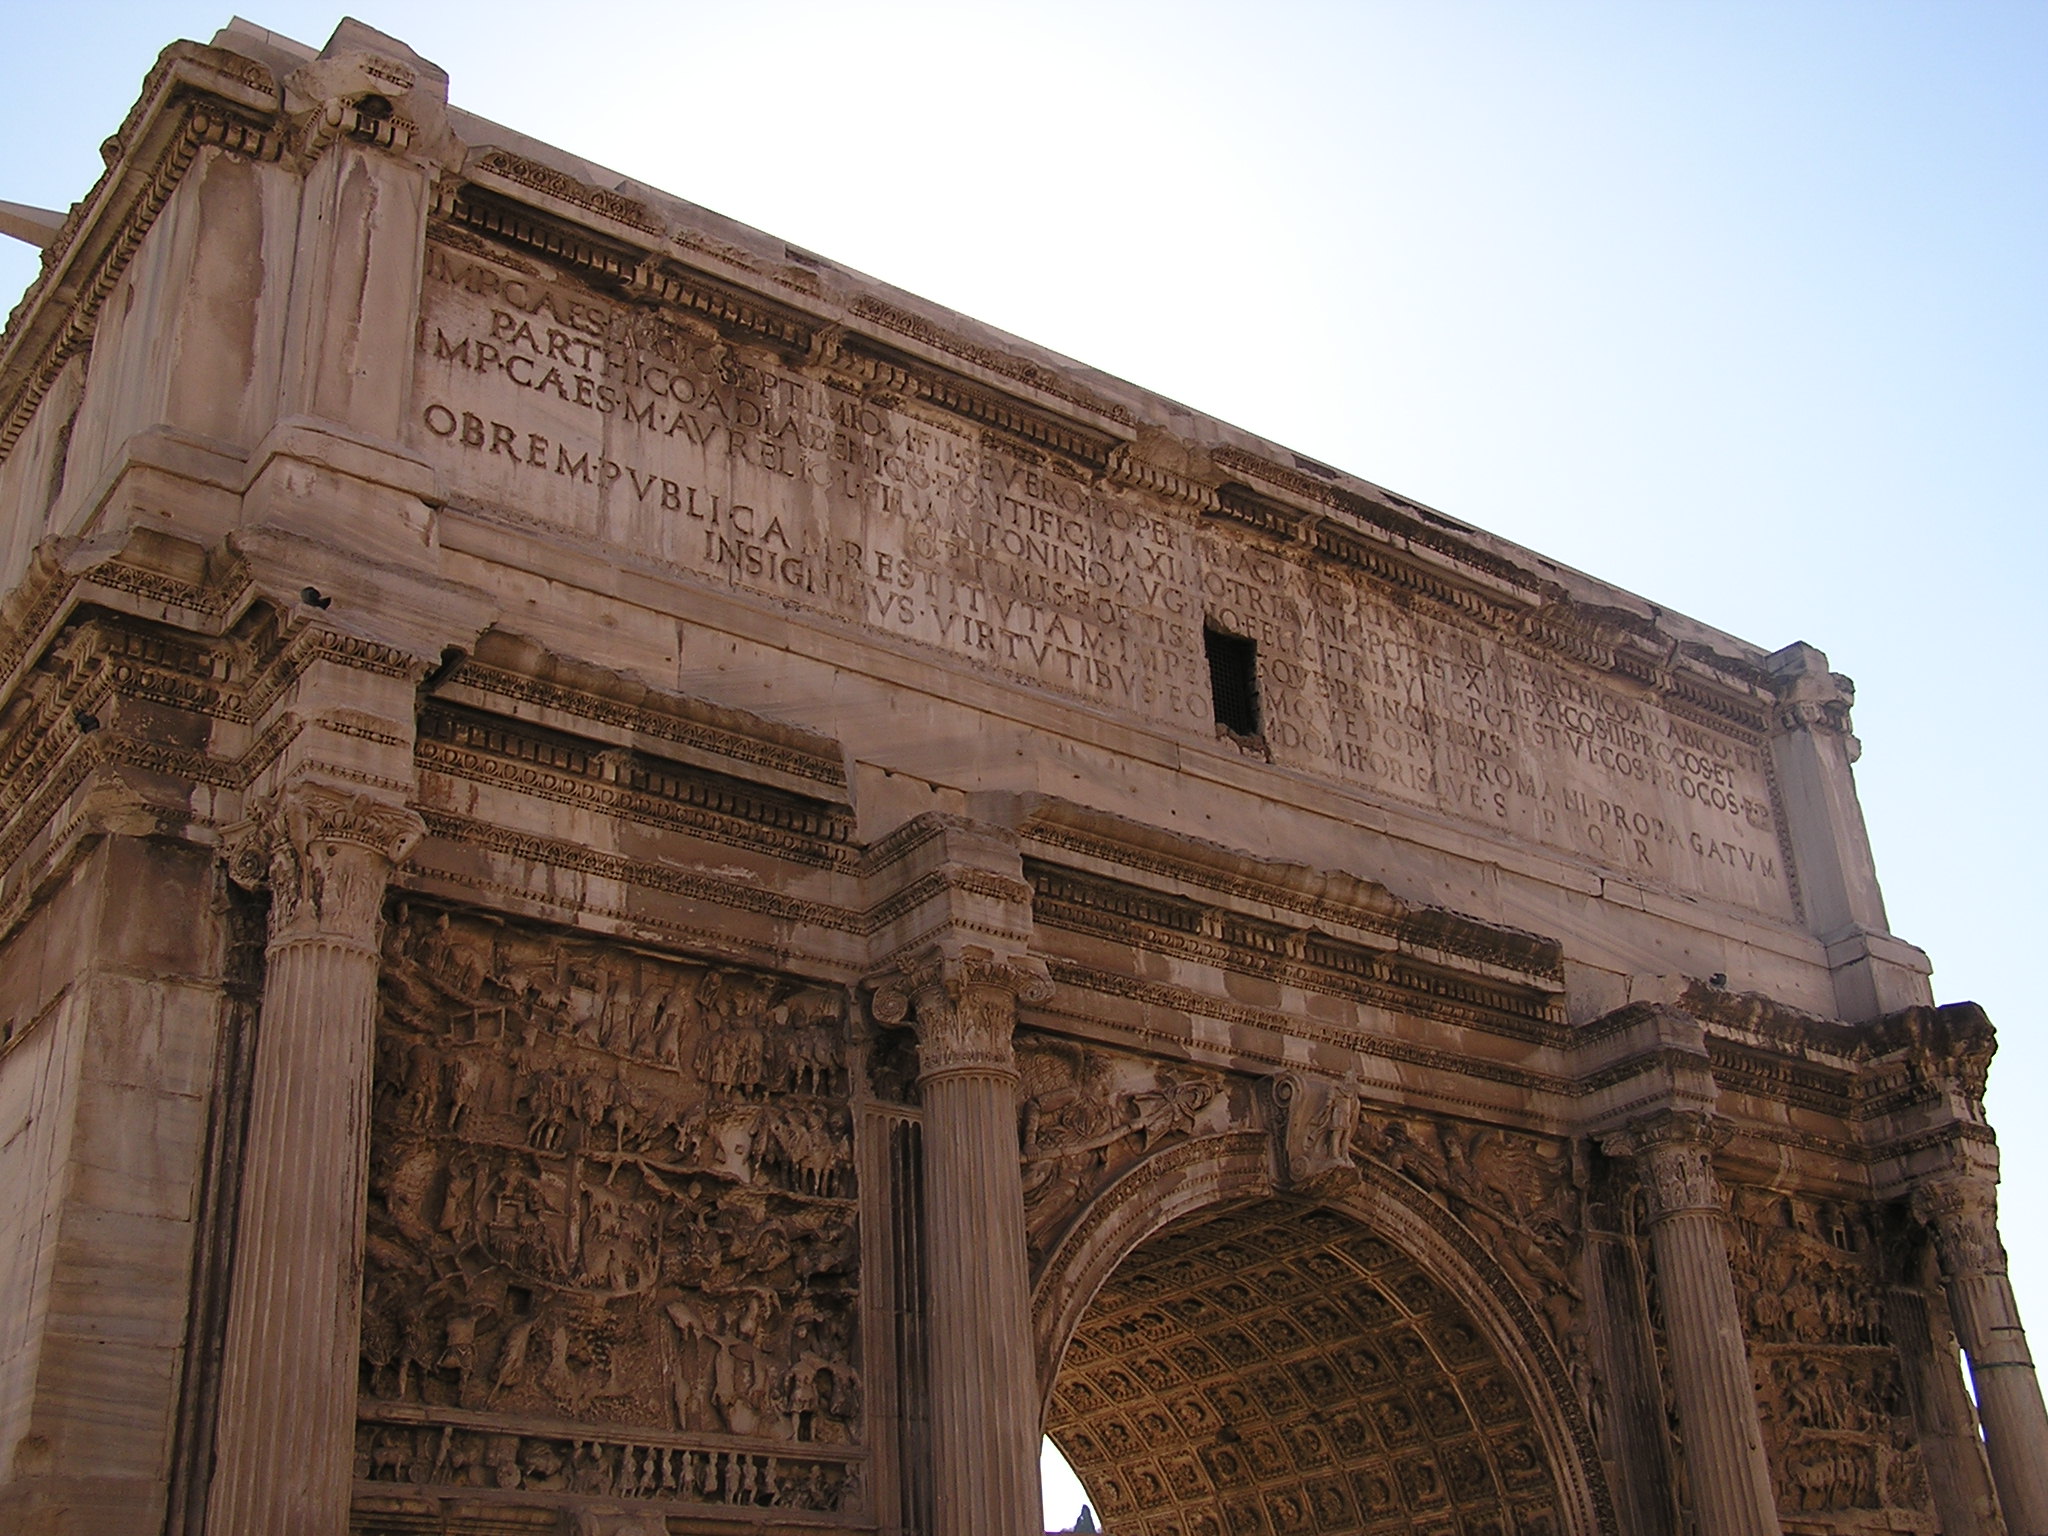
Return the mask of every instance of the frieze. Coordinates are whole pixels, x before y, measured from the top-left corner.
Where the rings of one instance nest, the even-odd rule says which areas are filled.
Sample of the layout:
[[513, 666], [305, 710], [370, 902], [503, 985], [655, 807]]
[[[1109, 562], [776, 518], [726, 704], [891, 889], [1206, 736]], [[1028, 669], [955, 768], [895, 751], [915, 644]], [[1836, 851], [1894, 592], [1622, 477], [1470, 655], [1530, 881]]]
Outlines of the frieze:
[[468, 1422], [410, 1423], [387, 1405], [371, 1405], [357, 1425], [354, 1470], [359, 1483], [404, 1485], [424, 1491], [487, 1489], [626, 1501], [632, 1505], [709, 1506], [840, 1512], [861, 1507], [863, 1463], [853, 1458], [821, 1456], [796, 1447], [777, 1453], [676, 1437], [621, 1438], [609, 1435], [542, 1432], [514, 1423], [494, 1423], [482, 1415], [463, 1415]]
[[725, 843], [765, 850], [795, 862], [830, 868], [849, 868], [854, 862], [851, 814], [829, 803], [808, 802], [723, 775], [506, 719], [435, 704], [422, 715], [416, 753], [422, 768], [475, 782], [496, 784], [528, 794]]
[[579, 1456], [608, 1496], [678, 1497], [687, 1452], [700, 1499], [723, 1502], [799, 1507], [820, 1478], [832, 1509], [853, 1495], [851, 1463], [804, 1449], [858, 1443], [863, 1409], [856, 1336], [857, 1253], [844, 990], [767, 972], [689, 962], [401, 901], [387, 932], [377, 1052], [361, 1368], [365, 1419], [419, 1416], [428, 1428], [367, 1432], [368, 1477], [414, 1481], [421, 1455], [435, 1458], [426, 1481], [576, 1491]]
[[865, 931], [860, 915], [834, 905], [788, 896], [752, 883], [696, 874], [664, 863], [605, 852], [582, 843], [524, 832], [429, 807], [422, 812], [431, 836], [448, 842], [499, 853], [539, 865], [578, 870], [628, 885], [667, 892], [711, 905], [753, 912], [801, 925], [854, 933]]
[[1728, 1252], [1780, 1508], [1786, 1521], [1826, 1517], [1833, 1528], [1934, 1531], [1937, 1525], [1915, 1425], [1887, 1320], [1885, 1255], [1866, 1205], [1737, 1183], [1728, 1188]]

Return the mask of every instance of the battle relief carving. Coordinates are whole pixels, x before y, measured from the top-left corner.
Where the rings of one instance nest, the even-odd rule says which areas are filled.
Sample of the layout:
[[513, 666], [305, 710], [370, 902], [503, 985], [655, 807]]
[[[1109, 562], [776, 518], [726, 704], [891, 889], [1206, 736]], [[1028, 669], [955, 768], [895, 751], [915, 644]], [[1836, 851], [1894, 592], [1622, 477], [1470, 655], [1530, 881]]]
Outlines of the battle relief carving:
[[1248, 1085], [1230, 1083], [1223, 1074], [1194, 1066], [1151, 1061], [1020, 1029], [1014, 1040], [1020, 1079], [1020, 1135], [1028, 1242], [1035, 1265], [1095, 1195], [1149, 1154], [1175, 1141], [1227, 1131], [1248, 1118]]
[[858, 1507], [861, 1381], [854, 1363], [857, 1251], [844, 992], [788, 977], [672, 960], [439, 909], [399, 906], [386, 934], [372, 1139], [357, 1476], [373, 1481], [822, 1510]]
[[1878, 1246], [1866, 1211], [1839, 1203], [1737, 1186], [1730, 1188], [1729, 1251], [1781, 1511], [1788, 1522], [1810, 1522], [1832, 1530], [1934, 1530], [1938, 1526], [1898, 1358], [1887, 1329]]

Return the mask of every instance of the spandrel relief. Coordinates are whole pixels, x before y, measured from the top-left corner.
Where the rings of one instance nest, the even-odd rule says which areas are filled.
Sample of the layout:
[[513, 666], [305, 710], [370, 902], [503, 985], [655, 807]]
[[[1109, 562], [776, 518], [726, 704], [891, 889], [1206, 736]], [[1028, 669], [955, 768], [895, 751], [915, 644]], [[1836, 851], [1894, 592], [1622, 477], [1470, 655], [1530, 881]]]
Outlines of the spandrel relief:
[[[400, 906], [387, 930], [373, 1121], [361, 1376], [360, 1477], [388, 1480], [806, 1508], [839, 1508], [856, 1484], [862, 1389], [856, 1362], [857, 1237], [844, 993], [789, 977], [695, 964], [437, 909]], [[564, 1421], [591, 1429], [591, 1439], [561, 1439]]]
[[1415, 1116], [1398, 1116], [1367, 1109], [1358, 1114], [1352, 1143], [1359, 1156], [1397, 1173], [1436, 1197], [1474, 1234], [1548, 1326], [1554, 1340], [1574, 1361], [1578, 1358], [1585, 1304], [1579, 1265], [1582, 1243], [1582, 1191], [1567, 1148], [1554, 1141], [1505, 1130]]
[[1935, 1523], [1930, 1490], [1896, 1348], [1887, 1327], [1882, 1253], [1866, 1209], [1842, 1202], [1733, 1185], [1729, 1202], [1729, 1255], [1781, 1511], [1787, 1520], [1818, 1521], [1833, 1529], [1933, 1530]]
[[[1035, 1263], [1095, 1195], [1141, 1159], [1168, 1142], [1226, 1131], [1250, 1117], [1246, 1103], [1232, 1104], [1232, 1086], [1222, 1074], [1199, 1067], [1146, 1060], [1022, 1030], [1015, 1041], [1021, 1082], [1020, 1133], [1028, 1238]], [[1247, 1095], [1250, 1086], [1237, 1083], [1236, 1094]]]

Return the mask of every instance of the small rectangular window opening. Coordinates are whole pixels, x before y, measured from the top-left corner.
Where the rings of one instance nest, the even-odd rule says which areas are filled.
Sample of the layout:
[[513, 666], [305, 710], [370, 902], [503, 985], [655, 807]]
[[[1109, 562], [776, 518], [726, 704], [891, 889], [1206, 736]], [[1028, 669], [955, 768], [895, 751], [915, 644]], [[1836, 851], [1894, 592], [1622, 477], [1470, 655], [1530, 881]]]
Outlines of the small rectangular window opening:
[[1212, 704], [1216, 723], [1238, 736], [1253, 737], [1259, 734], [1256, 643], [1252, 640], [1205, 627], [1204, 637], [1212, 687]]

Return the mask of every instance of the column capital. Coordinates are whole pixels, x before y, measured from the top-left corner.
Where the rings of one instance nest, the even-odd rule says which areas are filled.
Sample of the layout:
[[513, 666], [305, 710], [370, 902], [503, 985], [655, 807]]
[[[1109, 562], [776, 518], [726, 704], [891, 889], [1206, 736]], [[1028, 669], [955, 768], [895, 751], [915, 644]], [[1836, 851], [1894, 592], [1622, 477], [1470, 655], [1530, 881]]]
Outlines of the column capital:
[[368, 795], [302, 779], [257, 803], [244, 821], [229, 829], [225, 840], [229, 876], [247, 889], [268, 889], [272, 902], [270, 923], [272, 942], [319, 935], [373, 947], [389, 872], [409, 855], [424, 833], [424, 823], [414, 810]]
[[1855, 694], [1854, 684], [1847, 676], [1828, 670], [1827, 655], [1804, 643], [1793, 643], [1765, 660], [1778, 698], [1777, 725], [1783, 731], [1818, 731], [1845, 739], [1851, 763], [1860, 755], [1860, 745], [1854, 737], [1851, 717]]
[[1018, 1002], [1041, 1003], [1052, 996], [1052, 983], [1042, 960], [1026, 955], [1000, 955], [982, 946], [945, 947], [931, 946], [899, 961], [895, 967], [866, 981], [872, 1015], [883, 1025], [913, 1024], [918, 1042], [921, 1081], [959, 1071], [1015, 1072], [1013, 1034]]
[[1723, 1213], [1723, 1195], [1712, 1165], [1713, 1150], [1727, 1139], [1728, 1127], [1709, 1113], [1698, 1111], [1662, 1111], [1600, 1138], [1602, 1148], [1609, 1156], [1632, 1159], [1639, 1173], [1652, 1221], [1687, 1212]]
[[1912, 1215], [1932, 1233], [1944, 1273], [1953, 1281], [2007, 1272], [2007, 1259], [1997, 1226], [1996, 1183], [1979, 1175], [1950, 1173], [1919, 1180], [1910, 1191]]

